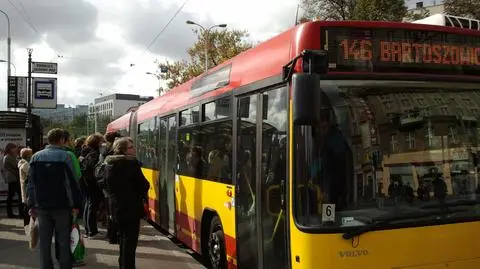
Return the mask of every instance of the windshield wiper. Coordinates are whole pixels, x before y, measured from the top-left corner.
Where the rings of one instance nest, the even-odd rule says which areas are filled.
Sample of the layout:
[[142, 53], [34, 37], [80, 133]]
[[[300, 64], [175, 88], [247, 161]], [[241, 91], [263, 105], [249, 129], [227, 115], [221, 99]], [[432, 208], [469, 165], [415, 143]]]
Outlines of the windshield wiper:
[[392, 222], [401, 220], [410, 219], [421, 218], [438, 215], [445, 215], [449, 213], [454, 213], [463, 212], [466, 210], [450, 210], [446, 211], [442, 209], [434, 210], [423, 211], [415, 212], [402, 212], [404, 213], [393, 212], [371, 219], [369, 224], [363, 226], [353, 231], [344, 233], [342, 237], [347, 240], [373, 230], [378, 227], [388, 224]]

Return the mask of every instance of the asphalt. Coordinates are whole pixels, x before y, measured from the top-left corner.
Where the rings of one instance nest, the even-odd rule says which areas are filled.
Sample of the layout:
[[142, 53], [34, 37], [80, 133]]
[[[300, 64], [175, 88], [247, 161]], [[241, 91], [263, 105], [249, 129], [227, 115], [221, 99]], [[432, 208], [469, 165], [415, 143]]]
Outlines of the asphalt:
[[[190, 250], [160, 232], [147, 222], [142, 222], [136, 258], [137, 269], [148, 269], [152, 268], [161, 269], [165, 268], [174, 269], [202, 269], [207, 268], [201, 264], [201, 259]], [[28, 247], [28, 239], [25, 233], [22, 219], [10, 219], [6, 217], [5, 208], [0, 208], [0, 269], [33, 269], [39, 268], [39, 260], [38, 249], [30, 250]], [[85, 244], [87, 252], [87, 256], [85, 260], [85, 265], [79, 268], [99, 269], [102, 268], [118, 268], [118, 256], [119, 250], [118, 245], [111, 245], [104, 238], [104, 236], [100, 236], [99, 239], [85, 239]], [[104, 235], [106, 231], [100, 227], [100, 233]], [[59, 268], [57, 264], [55, 268]]]

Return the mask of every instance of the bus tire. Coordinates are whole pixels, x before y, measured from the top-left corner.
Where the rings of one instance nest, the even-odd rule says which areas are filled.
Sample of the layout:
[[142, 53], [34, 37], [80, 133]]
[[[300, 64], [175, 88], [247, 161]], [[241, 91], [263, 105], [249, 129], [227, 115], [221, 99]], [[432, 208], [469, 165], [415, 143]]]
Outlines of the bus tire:
[[207, 256], [208, 262], [212, 269], [227, 269], [226, 255], [226, 251], [224, 233], [218, 216], [213, 216], [210, 225], [210, 229], [208, 237], [207, 246], [208, 247]]

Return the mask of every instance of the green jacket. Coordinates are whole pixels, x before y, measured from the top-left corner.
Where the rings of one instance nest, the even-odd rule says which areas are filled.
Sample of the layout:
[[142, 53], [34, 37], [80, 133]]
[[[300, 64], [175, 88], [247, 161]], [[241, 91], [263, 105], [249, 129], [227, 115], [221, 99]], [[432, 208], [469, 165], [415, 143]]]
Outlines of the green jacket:
[[81, 171], [80, 164], [78, 159], [75, 155], [73, 151], [69, 148], [66, 148], [66, 150], [71, 158], [72, 158], [73, 167], [75, 180], [78, 182], [80, 180], [81, 176]]

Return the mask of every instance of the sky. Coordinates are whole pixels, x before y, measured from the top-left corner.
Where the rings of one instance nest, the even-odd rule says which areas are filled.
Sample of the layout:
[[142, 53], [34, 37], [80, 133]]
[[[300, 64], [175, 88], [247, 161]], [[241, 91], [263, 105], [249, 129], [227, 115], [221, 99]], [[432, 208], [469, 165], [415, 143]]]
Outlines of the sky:
[[[1, 0], [0, 9], [9, 15], [11, 23], [12, 55], [12, 75], [26, 76], [28, 63], [27, 47], [33, 49], [32, 61], [58, 63], [58, 103], [70, 105], [88, 104], [101, 94], [122, 93], [138, 94], [144, 96], [155, 96], [159, 83], [156, 77], [145, 73], [157, 71], [155, 61], [188, 59], [186, 50], [194, 44], [196, 38], [192, 31], [192, 26], [185, 23], [186, 20], [192, 20], [204, 26], [226, 23], [229, 29], [247, 30], [250, 34], [247, 41], [256, 43], [267, 40], [293, 26], [298, 0], [153, 0]], [[7, 60], [7, 22], [5, 17], [0, 13], [0, 60]], [[6, 110], [7, 63], [0, 63], [0, 110]], [[152, 42], [177, 12], [176, 16], [154, 42]], [[39, 74], [33, 76], [49, 76]]]

